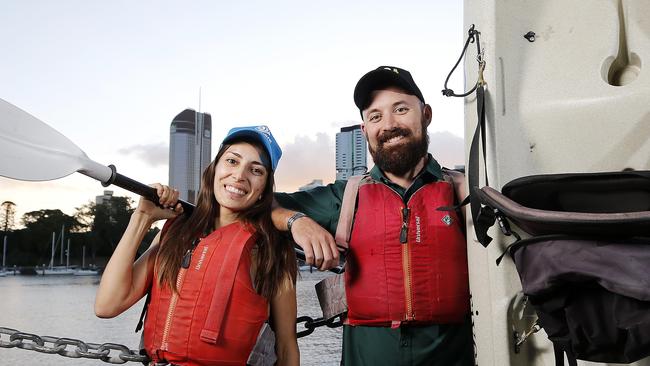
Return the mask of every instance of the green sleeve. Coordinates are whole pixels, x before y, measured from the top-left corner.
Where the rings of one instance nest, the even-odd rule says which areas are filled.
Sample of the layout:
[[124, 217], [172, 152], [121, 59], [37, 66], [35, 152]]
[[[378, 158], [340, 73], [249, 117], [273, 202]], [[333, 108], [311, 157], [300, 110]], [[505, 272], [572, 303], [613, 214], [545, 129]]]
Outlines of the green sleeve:
[[293, 210], [303, 212], [318, 223], [333, 235], [335, 234], [341, 206], [341, 202], [347, 181], [338, 180], [333, 183], [321, 187], [317, 187], [307, 191], [300, 191], [292, 193], [275, 193], [275, 198], [282, 207]]

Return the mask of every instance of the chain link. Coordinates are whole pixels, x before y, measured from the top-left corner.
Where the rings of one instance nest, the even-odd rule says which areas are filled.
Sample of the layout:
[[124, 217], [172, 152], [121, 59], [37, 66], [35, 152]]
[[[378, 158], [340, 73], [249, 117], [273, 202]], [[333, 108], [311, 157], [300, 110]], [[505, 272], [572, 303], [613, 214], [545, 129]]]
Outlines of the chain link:
[[329, 328], [334, 328], [342, 326], [345, 314], [345, 313], [334, 316], [329, 319], [325, 319], [321, 317], [314, 319], [308, 316], [301, 316], [296, 319], [297, 326], [304, 322], [304, 330], [297, 332], [297, 338], [299, 338], [312, 334], [317, 327], [325, 326]]
[[9, 328], [0, 327], [0, 348], [17, 348], [35, 351], [40, 353], [55, 354], [71, 358], [81, 358], [96, 359], [113, 364], [122, 364], [128, 362], [135, 362], [146, 363], [150, 361], [149, 357], [120, 344], [112, 343], [105, 343], [101, 344], [91, 343], [87, 343], [80, 340], [68, 338], [60, 338], [48, 336], [39, 336], [35, 334], [28, 333]]

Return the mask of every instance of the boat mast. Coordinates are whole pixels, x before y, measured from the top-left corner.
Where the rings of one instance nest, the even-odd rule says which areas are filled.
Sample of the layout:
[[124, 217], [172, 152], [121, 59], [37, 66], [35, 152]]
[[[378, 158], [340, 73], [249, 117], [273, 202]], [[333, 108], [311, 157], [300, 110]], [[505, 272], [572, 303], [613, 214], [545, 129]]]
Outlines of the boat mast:
[[55, 240], [56, 234], [54, 231], [52, 234], [51, 250], [51, 254], [50, 269], [52, 269], [54, 265], [55, 247]]
[[3, 245], [3, 254], [2, 267], [3, 269], [6, 268], [6, 255], [7, 239], [7, 235], [4, 236]]
[[63, 265], [64, 245], [64, 231], [65, 227], [63, 223], [61, 230], [61, 241], [60, 260], [60, 265]]

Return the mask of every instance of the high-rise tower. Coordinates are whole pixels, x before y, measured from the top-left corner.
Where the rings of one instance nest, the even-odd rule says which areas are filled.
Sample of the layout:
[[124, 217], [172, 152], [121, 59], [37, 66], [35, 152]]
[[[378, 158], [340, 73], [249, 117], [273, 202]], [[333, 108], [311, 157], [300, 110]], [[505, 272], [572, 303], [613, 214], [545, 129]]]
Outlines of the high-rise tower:
[[170, 186], [179, 190], [181, 199], [195, 203], [200, 186], [202, 172], [208, 166], [211, 161], [211, 118], [210, 114], [197, 112], [191, 109], [186, 109], [175, 117], [171, 123], [170, 130], [169, 179]]
[[367, 173], [367, 146], [365, 137], [361, 129], [360, 124], [341, 128], [340, 132], [336, 134], [336, 180], [346, 180], [351, 176]]

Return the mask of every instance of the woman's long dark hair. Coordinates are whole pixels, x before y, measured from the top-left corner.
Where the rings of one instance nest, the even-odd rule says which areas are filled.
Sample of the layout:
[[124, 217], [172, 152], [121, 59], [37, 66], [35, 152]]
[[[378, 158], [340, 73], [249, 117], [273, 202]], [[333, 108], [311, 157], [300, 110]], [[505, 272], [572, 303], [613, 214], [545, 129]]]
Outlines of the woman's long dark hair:
[[[203, 173], [196, 207], [190, 216], [182, 215], [175, 219], [162, 239], [157, 259], [158, 265], [158, 274], [157, 279], [161, 285], [169, 285], [173, 291], [177, 292], [176, 280], [180, 269], [183, 256], [191, 247], [194, 240], [214, 230], [214, 223], [219, 214], [219, 204], [214, 197], [214, 179], [216, 166], [225, 152], [234, 142], [245, 142], [254, 146], [263, 158], [263, 162], [270, 162], [267, 152], [257, 140], [242, 138], [221, 146], [215, 158]], [[239, 214], [239, 220], [253, 226], [259, 237], [257, 246], [255, 286], [258, 293], [270, 300], [274, 297], [280, 287], [289, 278], [295, 285], [297, 269], [296, 257], [292, 246], [288, 240], [284, 239], [272, 223], [271, 216], [274, 186], [274, 175], [270, 166], [266, 166], [268, 174], [265, 186], [260, 200], [256, 201], [254, 205]]]

